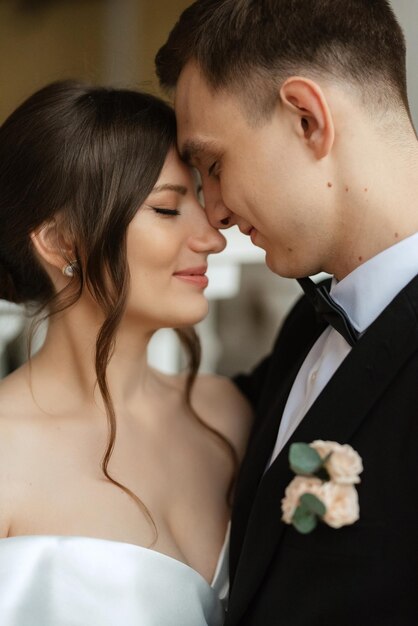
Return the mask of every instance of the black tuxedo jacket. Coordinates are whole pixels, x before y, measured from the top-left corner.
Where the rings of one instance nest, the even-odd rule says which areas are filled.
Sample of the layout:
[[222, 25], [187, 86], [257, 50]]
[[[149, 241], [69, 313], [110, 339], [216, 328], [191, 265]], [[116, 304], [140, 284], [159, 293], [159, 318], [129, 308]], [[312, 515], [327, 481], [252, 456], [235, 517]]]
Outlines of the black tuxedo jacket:
[[[326, 326], [317, 320], [311, 304], [304, 297], [297, 303], [284, 324], [272, 353], [250, 375], [236, 377], [235, 382], [253, 405], [257, 416], [248, 451], [238, 479], [233, 513], [230, 554], [231, 590], [226, 626], [418, 626], [418, 275], [391, 303], [360, 339], [314, 403], [289, 441], [267, 472], [263, 473], [272, 452], [286, 401], [297, 372], [310, 349]], [[322, 523], [309, 535], [303, 535], [281, 521], [281, 501], [286, 487], [293, 477], [288, 461], [289, 444], [293, 442], [311, 443], [315, 438], [350, 444], [362, 456], [364, 468], [359, 486], [360, 520], [353, 525], [334, 530]]]

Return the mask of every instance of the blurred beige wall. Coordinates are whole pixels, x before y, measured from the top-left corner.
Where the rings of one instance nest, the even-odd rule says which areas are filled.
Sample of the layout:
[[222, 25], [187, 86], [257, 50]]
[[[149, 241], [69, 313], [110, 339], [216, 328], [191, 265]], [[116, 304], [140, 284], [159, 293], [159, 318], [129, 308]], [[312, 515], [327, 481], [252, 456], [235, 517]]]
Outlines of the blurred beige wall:
[[143, 67], [141, 74], [141, 79], [146, 82], [154, 92], [158, 92], [158, 86], [154, 71], [154, 57], [159, 48], [165, 41], [171, 29], [174, 25], [182, 11], [191, 4], [191, 0], [147, 0], [143, 2], [143, 14], [144, 34], [142, 51]]
[[43, 10], [29, 12], [21, 10], [19, 2], [12, 0], [1, 0], [0, 5], [0, 119], [2, 120], [26, 97], [41, 86], [53, 80], [71, 77], [95, 81], [100, 80], [102, 69], [102, 36], [105, 6], [106, 2], [100, 0], [48, 3]]
[[[158, 93], [158, 86], [154, 74], [154, 57], [157, 50], [164, 41], [180, 13], [190, 2], [186, 0], [50, 0], [38, 8], [29, 11], [22, 8], [23, 0], [0, 0], [0, 122], [26, 97], [38, 88], [51, 81], [69, 77], [82, 79], [96, 83], [122, 84], [133, 87], [141, 87]], [[41, 0], [33, 5], [42, 5]]]

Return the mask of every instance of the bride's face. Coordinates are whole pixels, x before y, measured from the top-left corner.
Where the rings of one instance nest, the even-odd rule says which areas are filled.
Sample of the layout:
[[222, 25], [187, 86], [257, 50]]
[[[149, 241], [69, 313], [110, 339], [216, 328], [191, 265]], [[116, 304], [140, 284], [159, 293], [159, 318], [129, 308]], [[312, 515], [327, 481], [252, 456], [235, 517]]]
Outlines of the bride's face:
[[151, 329], [191, 325], [201, 320], [207, 314], [208, 304], [203, 292], [207, 284], [206, 271], [209, 254], [222, 251], [225, 246], [225, 238], [210, 225], [196, 195], [196, 185], [190, 169], [183, 164], [174, 149], [169, 152], [157, 183], [129, 225], [127, 239], [127, 256], [131, 279], [131, 285], [127, 305], [126, 316], [133, 316]]

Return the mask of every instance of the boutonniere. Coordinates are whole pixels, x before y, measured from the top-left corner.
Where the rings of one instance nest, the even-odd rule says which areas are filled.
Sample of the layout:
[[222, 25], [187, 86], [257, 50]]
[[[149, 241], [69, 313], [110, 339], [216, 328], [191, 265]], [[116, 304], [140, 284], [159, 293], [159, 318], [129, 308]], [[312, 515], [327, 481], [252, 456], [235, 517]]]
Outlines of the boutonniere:
[[343, 445], [330, 441], [316, 440], [310, 444], [300, 443], [295, 443], [290, 446], [289, 457], [290, 467], [297, 475], [286, 488], [285, 496], [282, 500], [282, 519], [286, 524], [291, 524], [300, 532], [306, 534], [315, 529], [319, 520], [334, 528], [352, 524], [359, 519], [359, 507], [357, 490], [354, 485], [360, 482], [359, 474], [363, 471], [362, 459], [354, 449], [347, 444]]

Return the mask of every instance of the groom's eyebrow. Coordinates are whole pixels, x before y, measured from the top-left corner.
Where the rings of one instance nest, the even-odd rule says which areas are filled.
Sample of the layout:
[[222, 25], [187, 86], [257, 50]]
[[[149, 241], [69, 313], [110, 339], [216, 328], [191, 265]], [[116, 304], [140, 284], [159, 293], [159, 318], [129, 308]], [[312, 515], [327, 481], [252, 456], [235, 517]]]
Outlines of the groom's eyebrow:
[[218, 151], [214, 142], [210, 141], [206, 141], [198, 140], [192, 139], [194, 140], [186, 140], [180, 151], [180, 155], [183, 161], [184, 161], [190, 165], [194, 165], [203, 157], [213, 156], [217, 154]]

